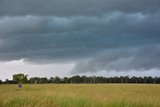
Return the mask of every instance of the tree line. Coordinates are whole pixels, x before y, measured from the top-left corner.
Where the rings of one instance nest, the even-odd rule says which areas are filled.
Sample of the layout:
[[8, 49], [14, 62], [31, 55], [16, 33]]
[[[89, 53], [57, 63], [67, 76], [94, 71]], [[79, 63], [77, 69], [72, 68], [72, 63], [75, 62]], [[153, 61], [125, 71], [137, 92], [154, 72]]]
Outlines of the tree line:
[[84, 76], [80, 76], [78, 75], [70, 77], [65, 77], [61, 78], [57, 76], [49, 78], [49, 79], [45, 77], [33, 77], [28, 79], [28, 75], [26, 75], [19, 73], [21, 74], [14, 74], [13, 76], [13, 80], [10, 80], [6, 79], [5, 81], [1, 81], [0, 79], [0, 84], [11, 84], [22, 83], [37, 84], [54, 83], [59, 83], [57, 84], [64, 83], [70, 84], [79, 83], [88, 83], [92, 84], [105, 83], [143, 83], [154, 84], [152, 83], [156, 84], [160, 84], [160, 77], [150, 77], [152, 76], [145, 77], [147, 76], [143, 77], [134, 77], [136, 76], [131, 77], [127, 76], [123, 76], [117, 77], [118, 76], [112, 77], [95, 76], [88, 76], [90, 77]]

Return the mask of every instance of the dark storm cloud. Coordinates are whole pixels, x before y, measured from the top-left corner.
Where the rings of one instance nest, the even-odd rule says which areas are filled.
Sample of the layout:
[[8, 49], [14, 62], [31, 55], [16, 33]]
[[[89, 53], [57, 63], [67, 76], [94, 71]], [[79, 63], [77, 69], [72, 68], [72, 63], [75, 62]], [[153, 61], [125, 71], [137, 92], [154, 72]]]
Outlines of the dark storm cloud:
[[0, 15], [2, 16], [6, 16], [25, 15], [45, 15], [64, 16], [70, 16], [89, 15], [102, 15], [111, 12], [118, 11], [126, 13], [135, 13], [139, 12], [144, 13], [150, 13], [158, 11], [159, 7], [159, 0], [0, 0]]
[[154, 69], [154, 68], [158, 69], [160, 68], [159, 63], [160, 57], [159, 59], [160, 53], [160, 45], [148, 45], [146, 46], [142, 46], [133, 48], [117, 49], [107, 50], [107, 51], [100, 54], [96, 57], [90, 59], [79, 61], [76, 65], [76, 66], [72, 71], [73, 73], [88, 72], [94, 72], [106, 70], [109, 71], [124, 71], [135, 70], [137, 71], [142, 70], [140, 71]]
[[0, 60], [4, 61], [22, 59], [37, 63], [41, 62], [43, 63], [71, 61], [77, 62], [73, 72], [94, 72], [104, 70], [126, 71], [129, 70], [147, 70], [160, 67], [159, 61], [160, 51], [160, 17], [159, 0], [122, 0], [83, 0], [79, 1], [71, 0], [53, 0], [55, 1], [47, 0], [43, 1], [37, 0], [0, 0]]

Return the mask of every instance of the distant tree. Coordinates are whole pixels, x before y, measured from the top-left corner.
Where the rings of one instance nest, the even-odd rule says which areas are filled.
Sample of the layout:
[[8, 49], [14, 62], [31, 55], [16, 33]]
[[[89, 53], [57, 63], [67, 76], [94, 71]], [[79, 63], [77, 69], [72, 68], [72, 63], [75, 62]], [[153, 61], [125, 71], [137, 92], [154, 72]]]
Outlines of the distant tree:
[[49, 83], [62, 83], [63, 80], [59, 77], [57, 75], [56, 77], [52, 77], [49, 79]]
[[18, 82], [12, 80], [6, 79], [4, 83], [9, 84], [14, 84]]
[[145, 76], [143, 79], [143, 83], [148, 83], [148, 77]]
[[49, 83], [54, 83], [54, 79], [55, 78], [51, 77], [50, 76]]
[[17, 74], [14, 74], [13, 77], [13, 81], [20, 83], [27, 83], [28, 82], [28, 78], [26, 77], [29, 75], [25, 75], [21, 73]]
[[54, 76], [54, 83], [61, 83], [61, 77], [60, 79], [57, 75], [55, 78]]
[[[80, 76], [78, 75], [70, 77], [65, 77], [61, 78], [57, 76], [56, 77], [52, 77], [49, 79], [48, 79], [45, 77], [39, 78], [41, 77], [33, 77], [29, 79], [29, 80], [28, 82], [27, 76], [28, 75], [20, 74], [22, 73], [13, 75], [13, 80], [8, 80], [7, 78], [5, 82], [2, 83], [11, 84], [20, 83], [24, 83], [29, 82], [29, 83], [33, 84], [37, 84], [52, 83], [90, 83], [94, 84], [99, 83], [141, 83], [154, 84], [152, 83], [156, 84], [160, 84], [160, 77], [150, 77], [152, 76], [146, 77], [148, 76], [142, 77], [138, 77], [132, 76], [134, 77], [124, 76], [119, 76], [111, 77], [95, 76], [88, 76], [90, 77], [84, 76]], [[0, 85], [2, 82], [3, 81], [0, 81]]]
[[3, 83], [1, 79], [0, 82], [1, 85]]
[[39, 83], [42, 84], [49, 82], [47, 81], [49, 80], [45, 77], [43, 77], [39, 79]]
[[124, 78], [123, 76], [123, 82], [126, 83], [130, 83], [130, 79], [129, 76], [125, 76]]
[[68, 77], [64, 77], [62, 80], [63, 83], [69, 83]]
[[148, 78], [148, 83], [154, 83], [154, 79], [150, 76]]
[[71, 79], [71, 82], [74, 83], [82, 83], [82, 79], [79, 75], [75, 75], [77, 76], [73, 76]]
[[131, 82], [134, 83], [138, 83], [138, 77], [133, 76], [132, 78], [131, 76]]
[[40, 79], [39, 77], [33, 77], [29, 79], [29, 83], [34, 84], [35, 84], [39, 83]]
[[11, 80], [7, 79], [6, 78], [5, 83], [9, 84], [7, 83], [11, 83], [9, 81]]
[[154, 79], [155, 83], [160, 84], [160, 77], [155, 77]]

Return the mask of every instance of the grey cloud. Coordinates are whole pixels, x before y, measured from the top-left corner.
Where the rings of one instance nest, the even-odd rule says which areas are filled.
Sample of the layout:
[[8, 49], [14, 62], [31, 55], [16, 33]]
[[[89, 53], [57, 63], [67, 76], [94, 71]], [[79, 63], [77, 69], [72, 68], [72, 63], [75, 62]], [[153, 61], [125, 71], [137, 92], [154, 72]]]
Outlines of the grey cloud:
[[47, 15], [56, 16], [70, 16], [89, 15], [104, 15], [104, 14], [117, 11], [127, 13], [138, 13], [136, 12], [145, 13], [153, 13], [158, 11], [160, 6], [160, 4], [159, 0], [97, 0], [99, 1], [95, 0], [22, 0], [0, 0], [0, 15], [3, 16], [14, 16], [19, 15], [17, 16], [30, 15], [34, 15], [49, 16]]
[[45, 16], [40, 17], [36, 16], [32, 16], [28, 15], [23, 17], [18, 16], [14, 17], [6, 17], [0, 18], [0, 29], [1, 37], [3, 36], [7, 37], [7, 35], [29, 34], [59, 33], [68, 33], [79, 32], [83, 31], [86, 33], [90, 33], [92, 32], [97, 34], [98, 36], [99, 32], [104, 33], [105, 37], [108, 33], [110, 35], [114, 32], [118, 35], [132, 34], [137, 33], [144, 35], [148, 35], [152, 34], [153, 35], [157, 33], [160, 29], [159, 24], [160, 12], [155, 13], [150, 15], [151, 14], [144, 15], [140, 13], [132, 14], [126, 14], [119, 12], [112, 12], [114, 13], [107, 14], [103, 16], [99, 17], [97, 16], [93, 17], [89, 16], [81, 16], [66, 18], [68, 17], [61, 17], [51, 16], [53, 17]]
[[99, 70], [114, 70], [118, 71], [122, 70], [139, 69], [150, 69], [158, 67], [159, 69], [159, 61], [158, 57], [160, 54], [159, 44], [160, 38], [159, 33], [160, 35], [160, 13], [159, 11], [152, 14], [142, 14], [141, 12], [135, 13], [113, 12], [99, 16], [76, 16], [68, 17], [46, 16], [37, 16], [33, 15], [19, 16], [11, 16], [13, 17], [6, 16], [0, 18], [0, 60], [6, 61], [8, 60], [25, 59], [32, 62], [39, 62], [44, 60], [53, 61], [77, 61], [77, 65], [72, 72], [84, 72], [91, 71], [95, 72]]
[[96, 57], [90, 59], [84, 60], [77, 62], [76, 66], [75, 67], [72, 71], [72, 73], [78, 73], [91, 72], [104, 71], [102, 70], [109, 71], [129, 71], [134, 70], [139, 71], [139, 70], [143, 71], [144, 70], [159, 69], [160, 67], [159, 63], [160, 57], [159, 59], [160, 53], [160, 45], [158, 44], [156, 45], [145, 46], [133, 48], [119, 49], [109, 50], [103, 53], [102, 53]]

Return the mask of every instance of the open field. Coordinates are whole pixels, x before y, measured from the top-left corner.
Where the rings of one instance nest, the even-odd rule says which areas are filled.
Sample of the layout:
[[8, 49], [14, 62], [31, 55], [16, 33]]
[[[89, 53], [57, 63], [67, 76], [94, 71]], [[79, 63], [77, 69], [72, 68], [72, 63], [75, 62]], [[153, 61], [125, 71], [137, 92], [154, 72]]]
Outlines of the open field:
[[34, 84], [36, 85], [25, 84], [22, 89], [18, 89], [16, 85], [0, 85], [0, 107], [160, 107], [160, 85], [156, 84]]

